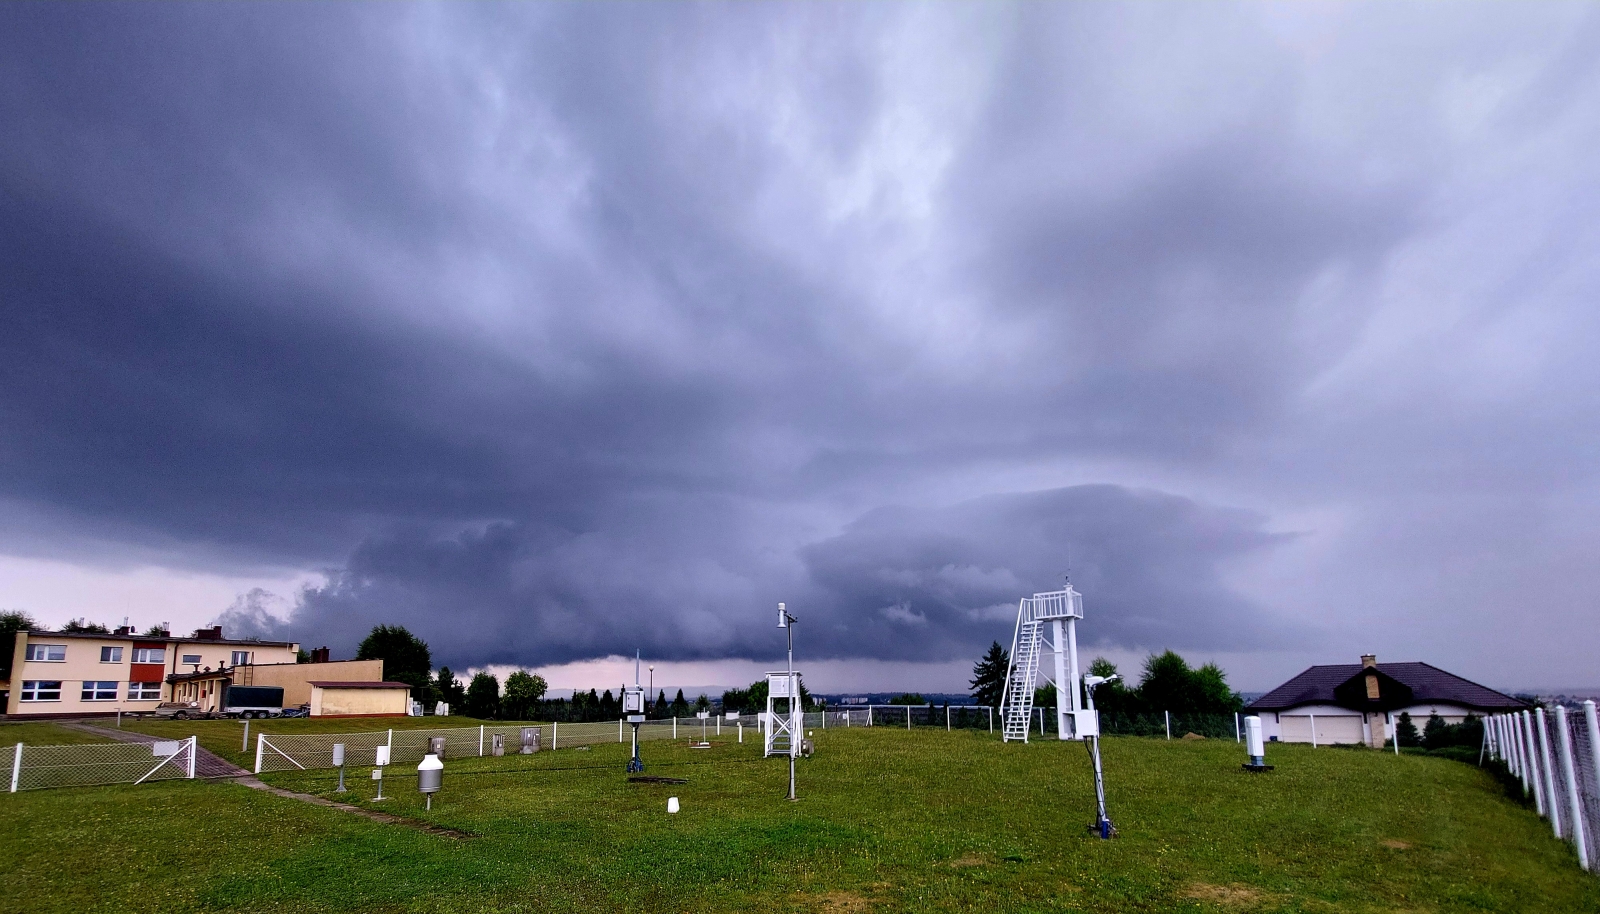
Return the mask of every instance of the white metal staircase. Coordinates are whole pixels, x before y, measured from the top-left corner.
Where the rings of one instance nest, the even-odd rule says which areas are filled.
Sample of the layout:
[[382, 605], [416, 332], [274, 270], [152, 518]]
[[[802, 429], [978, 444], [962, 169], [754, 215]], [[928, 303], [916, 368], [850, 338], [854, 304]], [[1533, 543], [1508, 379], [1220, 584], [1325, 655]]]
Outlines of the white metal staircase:
[[[1046, 646], [1053, 652], [1055, 662], [1054, 675], [1045, 678], [1061, 687], [1060, 682], [1075, 684], [1077, 680], [1076, 642], [1072, 626], [1082, 615], [1082, 596], [1068, 583], [1062, 591], [1035, 594], [1020, 601], [1010, 663], [1001, 703], [1002, 733], [1004, 741], [1028, 741], [1036, 685], [1039, 679], [1041, 657]], [[1054, 643], [1046, 643], [1044, 627], [1047, 622], [1054, 627]], [[1070, 710], [1076, 710], [1075, 691], [1069, 684], [1067, 692]], [[1069, 727], [1058, 720], [1058, 728], [1064, 732]]]
[[1034, 690], [1039, 660], [1042, 636], [1041, 623], [1035, 619], [1019, 624], [1014, 637], [1011, 666], [1002, 702], [1003, 728], [1003, 741], [1019, 740], [1027, 742], [1033, 706]]

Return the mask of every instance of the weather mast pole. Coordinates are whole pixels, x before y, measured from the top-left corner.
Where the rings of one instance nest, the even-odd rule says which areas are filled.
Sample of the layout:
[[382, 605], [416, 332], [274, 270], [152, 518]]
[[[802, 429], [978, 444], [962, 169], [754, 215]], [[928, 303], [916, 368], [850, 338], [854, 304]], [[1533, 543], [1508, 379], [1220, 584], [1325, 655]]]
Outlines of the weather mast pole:
[[804, 721], [796, 711], [799, 694], [794, 680], [793, 661], [793, 625], [798, 620], [787, 612], [785, 604], [780, 602], [778, 606], [779, 619], [778, 626], [786, 630], [787, 638], [787, 661], [786, 676], [788, 687], [790, 708], [789, 771], [787, 799], [792, 801], [797, 800], [795, 786], [795, 761], [799, 746], [798, 721]]

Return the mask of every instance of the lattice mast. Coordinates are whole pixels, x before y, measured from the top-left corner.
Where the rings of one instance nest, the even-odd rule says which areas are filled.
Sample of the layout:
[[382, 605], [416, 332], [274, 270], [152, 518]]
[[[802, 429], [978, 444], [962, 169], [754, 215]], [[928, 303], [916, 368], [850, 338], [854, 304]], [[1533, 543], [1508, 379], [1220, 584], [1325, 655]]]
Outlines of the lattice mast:
[[1037, 594], [1020, 600], [1009, 666], [1001, 707], [1004, 741], [1028, 741], [1032, 722], [1034, 692], [1038, 685], [1042, 655], [1049, 650], [1052, 669], [1043, 678], [1056, 686], [1056, 721], [1060, 740], [1079, 739], [1077, 723], [1081, 699], [1078, 686], [1080, 679], [1074, 622], [1083, 617], [1082, 596], [1068, 581], [1063, 590]]

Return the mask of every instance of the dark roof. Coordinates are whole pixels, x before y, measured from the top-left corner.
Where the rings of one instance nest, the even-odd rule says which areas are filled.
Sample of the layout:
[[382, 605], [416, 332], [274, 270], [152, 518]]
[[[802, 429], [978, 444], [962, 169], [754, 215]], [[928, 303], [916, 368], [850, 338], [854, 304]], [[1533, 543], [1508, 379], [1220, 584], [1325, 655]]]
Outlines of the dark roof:
[[[1422, 662], [1379, 663], [1374, 669], [1411, 689], [1410, 704], [1448, 703], [1478, 710], [1522, 709], [1528, 707], [1527, 703]], [[1358, 663], [1313, 666], [1250, 704], [1248, 709], [1273, 711], [1290, 709], [1302, 705], [1316, 703], [1349, 705], [1336, 699], [1335, 689], [1362, 674], [1365, 667]]]
[[366, 689], [389, 688], [411, 688], [410, 684], [399, 682], [377, 681], [309, 681], [309, 685], [316, 687], [331, 688], [351, 688]]
[[33, 629], [25, 632], [30, 640], [50, 640], [60, 638], [72, 639], [76, 638], [147, 643], [152, 644], [180, 643], [185, 644], [208, 644], [279, 647], [291, 647], [299, 642], [273, 641], [246, 639], [218, 639], [164, 636], [149, 636], [133, 633], [128, 634], [50, 631]]
[[205, 680], [222, 678], [231, 680], [234, 668], [194, 671], [186, 673], [176, 673], [168, 675], [166, 681], [170, 683], [191, 680]]

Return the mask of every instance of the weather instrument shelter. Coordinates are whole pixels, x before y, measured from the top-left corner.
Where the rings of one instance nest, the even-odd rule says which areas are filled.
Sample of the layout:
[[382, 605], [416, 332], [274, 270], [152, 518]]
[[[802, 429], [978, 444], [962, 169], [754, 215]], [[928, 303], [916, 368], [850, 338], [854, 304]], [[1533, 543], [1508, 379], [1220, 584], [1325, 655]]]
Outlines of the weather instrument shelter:
[[[801, 675], [799, 671], [780, 671], [767, 673], [768, 691], [765, 719], [764, 757], [793, 754], [798, 748], [799, 735], [803, 722], [799, 684]], [[779, 701], [785, 702], [788, 709], [780, 715], [776, 710]]]
[[1077, 654], [1075, 622], [1083, 617], [1082, 595], [1068, 582], [1062, 591], [1039, 593], [1020, 599], [1008, 673], [1001, 706], [1004, 741], [1028, 741], [1035, 692], [1047, 651], [1049, 664], [1042, 678], [1055, 686], [1057, 727], [1060, 740], [1081, 739], [1095, 732], [1094, 712], [1082, 709], [1078, 684], [1081, 680]]

